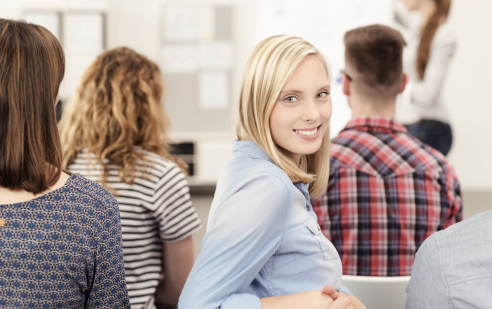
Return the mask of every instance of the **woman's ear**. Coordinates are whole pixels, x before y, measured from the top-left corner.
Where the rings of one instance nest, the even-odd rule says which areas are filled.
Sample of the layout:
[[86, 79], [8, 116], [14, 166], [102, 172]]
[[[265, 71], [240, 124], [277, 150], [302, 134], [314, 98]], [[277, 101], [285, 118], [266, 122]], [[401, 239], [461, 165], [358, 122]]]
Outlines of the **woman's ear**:
[[400, 88], [399, 93], [401, 93], [405, 90], [406, 86], [407, 85], [409, 81], [409, 77], [407, 73], [404, 73], [403, 76], [402, 82]]

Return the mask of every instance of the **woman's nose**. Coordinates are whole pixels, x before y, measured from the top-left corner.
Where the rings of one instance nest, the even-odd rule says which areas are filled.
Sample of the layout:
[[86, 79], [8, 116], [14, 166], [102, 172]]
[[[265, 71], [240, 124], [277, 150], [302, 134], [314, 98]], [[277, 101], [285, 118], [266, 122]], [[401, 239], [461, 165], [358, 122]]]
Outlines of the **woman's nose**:
[[303, 111], [302, 120], [306, 121], [307, 122], [315, 122], [319, 119], [320, 115], [315, 102], [313, 101], [308, 101], [303, 105], [305, 105]]

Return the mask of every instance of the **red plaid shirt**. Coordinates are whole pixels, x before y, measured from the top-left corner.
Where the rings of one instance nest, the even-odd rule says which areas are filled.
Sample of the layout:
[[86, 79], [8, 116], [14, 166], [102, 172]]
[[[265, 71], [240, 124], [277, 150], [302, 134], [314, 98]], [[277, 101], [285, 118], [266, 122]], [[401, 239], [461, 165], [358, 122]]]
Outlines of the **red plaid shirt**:
[[342, 260], [343, 274], [367, 276], [406, 276], [410, 275], [415, 253], [424, 240], [433, 233], [462, 220], [462, 203], [460, 186], [452, 168], [442, 154], [409, 135], [404, 127], [393, 119], [380, 117], [359, 117], [351, 120], [340, 134], [333, 139], [330, 152], [331, 162], [329, 182], [327, 192], [312, 202], [324, 235], [334, 244]]

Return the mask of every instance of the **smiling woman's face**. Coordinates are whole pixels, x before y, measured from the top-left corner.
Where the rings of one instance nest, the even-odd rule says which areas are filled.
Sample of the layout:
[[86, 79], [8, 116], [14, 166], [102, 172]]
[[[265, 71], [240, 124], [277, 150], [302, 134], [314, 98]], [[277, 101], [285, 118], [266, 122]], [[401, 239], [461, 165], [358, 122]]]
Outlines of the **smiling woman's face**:
[[330, 84], [324, 66], [316, 55], [308, 55], [299, 65], [285, 84], [278, 97], [270, 117], [270, 129], [274, 143], [289, 152], [292, 159], [298, 164], [301, 156], [315, 153], [320, 147], [324, 136], [327, 131], [332, 112], [331, 98], [330, 93]]

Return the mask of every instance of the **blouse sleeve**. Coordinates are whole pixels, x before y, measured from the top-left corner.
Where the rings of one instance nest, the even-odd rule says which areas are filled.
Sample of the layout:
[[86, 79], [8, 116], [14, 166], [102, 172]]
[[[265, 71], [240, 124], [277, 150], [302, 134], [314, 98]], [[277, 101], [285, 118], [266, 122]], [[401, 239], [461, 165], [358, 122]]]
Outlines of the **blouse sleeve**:
[[[430, 52], [430, 56], [425, 71], [423, 80], [413, 81], [408, 85], [412, 104], [426, 107], [427, 106], [432, 106], [438, 99], [441, 93], [444, 82], [447, 75], [451, 60], [454, 54], [456, 48], [456, 44], [454, 34], [448, 29], [438, 29], [434, 38]], [[438, 30], [442, 30], [440, 34]]]
[[130, 308], [128, 295], [125, 278], [121, 230], [120, 217], [118, 205], [114, 197], [108, 192], [102, 196], [101, 203], [98, 203], [98, 220], [92, 224], [96, 232], [94, 256], [94, 265], [92, 271], [92, 276], [86, 308]]
[[153, 201], [153, 214], [159, 224], [160, 236], [164, 242], [175, 242], [183, 239], [192, 234], [201, 227], [201, 222], [190, 199], [189, 189], [185, 174], [175, 165], [160, 178], [156, 185]]
[[178, 305], [178, 309], [207, 308], [236, 309], [240, 308], [257, 309], [261, 308], [259, 297], [246, 292], [248, 287], [259, 273], [265, 264], [278, 248], [283, 235], [283, 225], [287, 207], [289, 203], [289, 191], [282, 181], [274, 175], [263, 173], [258, 173], [245, 180], [231, 197], [219, 204], [212, 218], [202, 245], [202, 249], [183, 290]]

